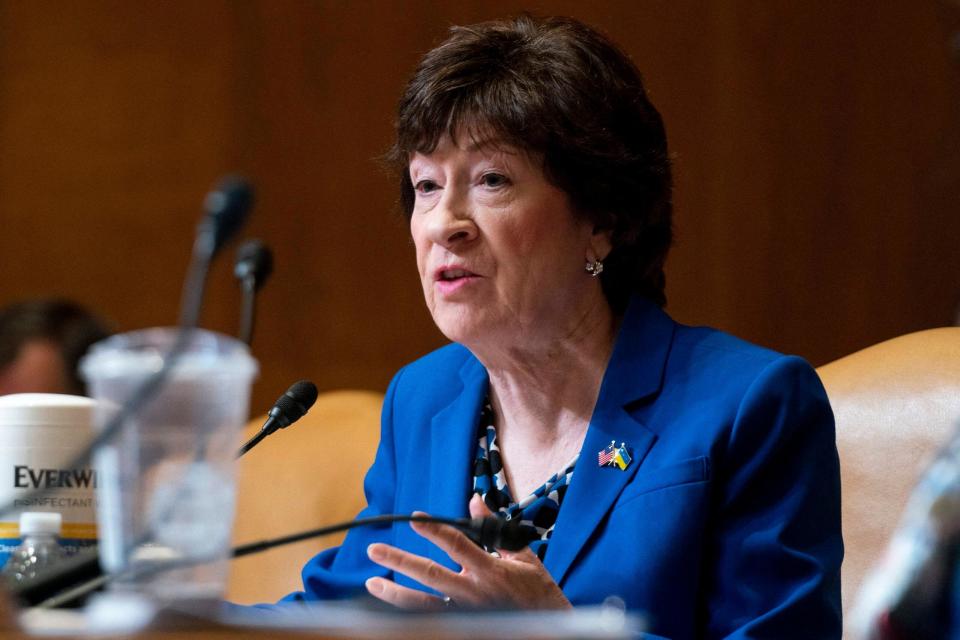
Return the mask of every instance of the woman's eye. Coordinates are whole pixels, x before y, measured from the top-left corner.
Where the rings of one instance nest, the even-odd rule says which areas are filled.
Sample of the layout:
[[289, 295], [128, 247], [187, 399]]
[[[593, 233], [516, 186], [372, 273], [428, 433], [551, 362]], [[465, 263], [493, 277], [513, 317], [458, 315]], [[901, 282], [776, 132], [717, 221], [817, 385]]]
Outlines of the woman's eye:
[[507, 177], [498, 173], [487, 173], [482, 176], [481, 181], [484, 186], [489, 187], [500, 187], [505, 185], [509, 182]]
[[415, 186], [415, 191], [421, 194], [427, 194], [432, 192], [438, 188], [437, 184], [431, 180], [422, 180], [417, 182]]

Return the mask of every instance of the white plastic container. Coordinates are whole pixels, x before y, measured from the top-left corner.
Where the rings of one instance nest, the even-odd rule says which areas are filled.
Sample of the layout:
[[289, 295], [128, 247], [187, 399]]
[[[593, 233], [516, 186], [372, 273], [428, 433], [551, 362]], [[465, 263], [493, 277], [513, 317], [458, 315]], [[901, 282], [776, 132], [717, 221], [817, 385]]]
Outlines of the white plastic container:
[[[95, 402], [88, 398], [68, 395], [27, 393], [0, 396], [0, 504], [16, 501], [16, 510], [0, 515], [0, 566], [6, 562], [10, 553], [20, 542], [18, 521], [20, 513], [37, 511], [61, 513], [63, 524], [61, 542], [67, 552], [74, 553], [78, 547], [96, 544], [97, 537], [95, 488], [98, 474], [89, 466], [74, 469], [64, 467], [93, 437], [92, 423]], [[49, 489], [44, 495], [28, 499], [28, 495], [38, 488]]]
[[[246, 346], [237, 339], [198, 328], [159, 393], [125, 424], [118, 437], [97, 453], [101, 565], [115, 577], [111, 586], [164, 600], [221, 598], [225, 587], [235, 500], [235, 456], [248, 415], [250, 388], [258, 369]], [[81, 362], [81, 372], [99, 406], [95, 422], [100, 429], [148, 376], [162, 367], [164, 357], [175, 340], [177, 329], [157, 328], [116, 335], [96, 344]], [[172, 563], [186, 564], [199, 561], [203, 563], [171, 570]]]

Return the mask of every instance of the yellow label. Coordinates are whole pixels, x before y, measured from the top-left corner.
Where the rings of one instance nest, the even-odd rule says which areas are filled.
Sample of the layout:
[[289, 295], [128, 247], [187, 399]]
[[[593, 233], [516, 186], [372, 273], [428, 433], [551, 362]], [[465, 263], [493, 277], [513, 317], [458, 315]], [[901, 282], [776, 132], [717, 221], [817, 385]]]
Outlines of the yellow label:
[[[61, 538], [68, 539], [97, 539], [97, 525], [94, 523], [63, 523], [62, 528]], [[20, 537], [19, 528], [18, 523], [4, 522], [0, 522], [0, 538], [11, 539]]]
[[97, 525], [92, 523], [64, 523], [62, 527], [62, 532], [61, 537], [67, 539], [97, 539]]

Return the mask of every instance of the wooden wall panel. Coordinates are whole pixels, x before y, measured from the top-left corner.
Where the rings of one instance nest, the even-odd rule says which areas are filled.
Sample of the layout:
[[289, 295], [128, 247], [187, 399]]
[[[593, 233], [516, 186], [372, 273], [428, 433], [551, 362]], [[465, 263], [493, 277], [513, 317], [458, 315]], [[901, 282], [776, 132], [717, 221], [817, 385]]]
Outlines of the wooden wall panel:
[[[0, 304], [37, 294], [66, 294], [103, 311], [122, 330], [173, 322], [202, 195], [218, 175], [231, 170], [249, 175], [257, 185], [260, 203], [246, 233], [272, 245], [278, 267], [261, 298], [259, 331], [254, 346], [263, 371], [254, 393], [254, 411], [261, 412], [291, 381], [307, 376], [323, 387], [383, 388], [398, 366], [442, 342], [423, 307], [406, 229], [393, 210], [395, 185], [375, 160], [390, 144], [394, 102], [419, 56], [442, 38], [448, 26], [529, 10], [578, 16], [606, 31], [635, 58], [666, 121], [676, 162], [677, 245], [668, 266], [670, 309], [680, 320], [713, 325], [820, 363], [894, 334], [949, 323], [960, 293], [960, 215], [960, 79], [947, 42], [959, 25], [955, 5], [931, 2], [707, 2], [437, 1], [302, 2], [269, 0], [141, 3], [0, 0]], [[219, 330], [235, 331], [239, 295], [226, 258], [212, 275], [203, 324]]]

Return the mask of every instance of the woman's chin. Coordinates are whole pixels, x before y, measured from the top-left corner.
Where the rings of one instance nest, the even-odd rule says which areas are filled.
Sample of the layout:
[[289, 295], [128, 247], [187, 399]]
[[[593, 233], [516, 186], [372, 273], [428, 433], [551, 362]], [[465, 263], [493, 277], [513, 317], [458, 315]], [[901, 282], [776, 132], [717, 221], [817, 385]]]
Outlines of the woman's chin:
[[434, 321], [439, 330], [451, 341], [469, 345], [490, 336], [496, 329], [490, 326], [485, 320], [481, 312], [460, 306], [452, 308], [445, 304], [442, 308], [434, 309], [433, 314]]
[[437, 326], [441, 333], [450, 341], [468, 345], [476, 339], [477, 332], [470, 327], [466, 326], [461, 323], [439, 323], [438, 321]]

